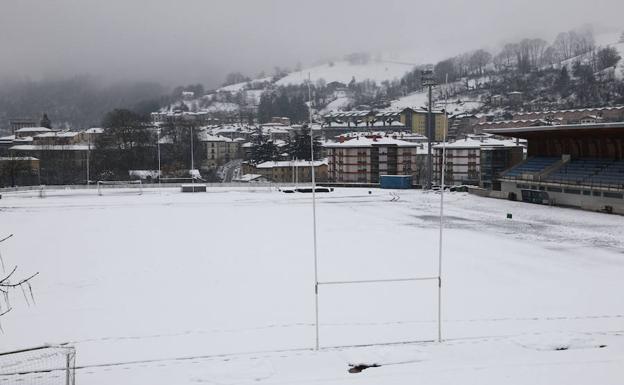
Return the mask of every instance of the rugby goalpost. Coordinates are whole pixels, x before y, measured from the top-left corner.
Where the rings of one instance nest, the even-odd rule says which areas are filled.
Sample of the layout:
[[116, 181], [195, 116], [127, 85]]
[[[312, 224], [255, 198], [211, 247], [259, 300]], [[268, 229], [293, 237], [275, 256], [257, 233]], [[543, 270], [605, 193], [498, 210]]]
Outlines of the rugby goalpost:
[[76, 351], [73, 346], [65, 345], [46, 345], [42, 346], [0, 353], [0, 383], [17, 383], [27, 385], [49, 384], [70, 385], [75, 385], [76, 355]]
[[[308, 72], [308, 91], [309, 103], [310, 147], [311, 159], [310, 163], [312, 184], [312, 223], [314, 271], [315, 316], [315, 350], [319, 350], [320, 346], [319, 325], [319, 286], [379, 283], [429, 281], [437, 282], [437, 342], [442, 343], [442, 256], [443, 234], [444, 196], [444, 188], [446, 165], [446, 130], [443, 131], [442, 158], [442, 163], [440, 169], [441, 178], [440, 201], [439, 228], [438, 263], [438, 275], [431, 276], [385, 279], [355, 280], [333, 281], [318, 281], [318, 274], [317, 232], [316, 213], [316, 186], [314, 164], [314, 147], [312, 123], [312, 109], [311, 76]], [[446, 109], [447, 102], [445, 100], [445, 114], [447, 114]], [[429, 135], [433, 134], [429, 131]]]
[[[97, 191], [99, 196], [105, 195], [102, 193], [107, 187], [105, 186], [113, 186], [112, 189], [115, 186], [118, 186], [118, 188], [125, 188], [138, 189], [138, 195], [143, 195], [143, 185], [141, 180], [140, 180], [118, 181], [113, 181], [111, 180], [107, 181], [101, 180], [97, 181]], [[137, 185], [139, 187], [133, 187]]]

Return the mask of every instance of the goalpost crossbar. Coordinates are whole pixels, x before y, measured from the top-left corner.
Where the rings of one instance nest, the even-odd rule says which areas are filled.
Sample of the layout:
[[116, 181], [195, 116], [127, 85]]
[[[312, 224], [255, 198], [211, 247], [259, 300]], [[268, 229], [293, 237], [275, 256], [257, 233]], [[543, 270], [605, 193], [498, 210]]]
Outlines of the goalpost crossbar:
[[318, 282], [318, 285], [331, 285], [354, 284], [378, 283], [389, 282], [401, 282], [418, 281], [437, 280], [440, 278], [436, 277], [415, 277], [407, 278], [385, 279], [379, 279], [361, 280], [339, 281], [332, 281]]

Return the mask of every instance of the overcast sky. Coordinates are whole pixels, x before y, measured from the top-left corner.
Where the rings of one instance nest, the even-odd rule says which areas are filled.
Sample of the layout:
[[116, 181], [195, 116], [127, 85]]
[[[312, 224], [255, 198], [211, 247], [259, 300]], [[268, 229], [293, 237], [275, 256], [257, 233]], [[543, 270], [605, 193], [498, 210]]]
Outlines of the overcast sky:
[[311, 1], [283, 0], [0, 0], [0, 78], [66, 76], [77, 74], [92, 74], [108, 79], [155, 80], [170, 85], [201, 82], [210, 87], [221, 83], [226, 73], [237, 70], [252, 76], [264, 70], [270, 73], [274, 66], [293, 67], [299, 62], [305, 66], [321, 59], [340, 57], [349, 52], [410, 52], [415, 61], [426, 63], [468, 50], [483, 47], [493, 48], [502, 42], [525, 37], [542, 37], [551, 40], [557, 32], [574, 28], [586, 23], [595, 25], [598, 33], [601, 29], [624, 30], [624, 0], [440, 0], [428, 2], [413, 0], [315, 0]]

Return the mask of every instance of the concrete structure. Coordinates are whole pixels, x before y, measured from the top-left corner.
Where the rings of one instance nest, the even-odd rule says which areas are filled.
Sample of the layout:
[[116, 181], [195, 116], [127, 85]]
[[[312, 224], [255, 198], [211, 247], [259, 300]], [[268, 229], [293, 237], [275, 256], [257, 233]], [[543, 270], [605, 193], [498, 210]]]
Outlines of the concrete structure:
[[426, 173], [426, 159], [427, 153], [426, 144], [413, 143], [386, 137], [357, 137], [341, 143], [329, 143], [325, 145], [327, 149], [329, 164], [329, 181], [340, 183], [354, 183], [375, 184], [379, 183], [380, 175], [412, 175], [414, 184], [421, 185]]

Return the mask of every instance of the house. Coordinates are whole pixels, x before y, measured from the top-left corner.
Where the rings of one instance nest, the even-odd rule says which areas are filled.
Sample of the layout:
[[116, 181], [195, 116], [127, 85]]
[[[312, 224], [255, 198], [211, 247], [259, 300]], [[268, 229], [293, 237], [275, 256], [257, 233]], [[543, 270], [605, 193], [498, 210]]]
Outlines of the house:
[[500, 106], [502, 105], [504, 101], [504, 97], [502, 95], [498, 94], [496, 95], [492, 95], [490, 98], [491, 104], [494, 106]]
[[427, 153], [426, 144], [409, 142], [388, 137], [357, 137], [343, 142], [325, 144], [327, 151], [329, 163], [329, 181], [339, 183], [351, 183], [378, 184], [380, 175], [412, 175], [414, 184], [420, 184], [426, 174], [426, 159]]
[[579, 121], [580, 124], [593, 124], [602, 122], [603, 118], [597, 115], [584, 115]]
[[46, 133], [50, 133], [54, 132], [53, 130], [45, 127], [38, 127], [35, 126], [31, 127], [23, 127], [18, 129], [14, 131], [16, 138], [24, 138]]
[[523, 92], [517, 91], [513, 91], [508, 93], [509, 102], [512, 104], [521, 104], [523, 100]]
[[[304, 160], [291, 160], [289, 161], [269, 161], [254, 165], [247, 163], [243, 163], [242, 170], [244, 174], [257, 174], [262, 176], [268, 180], [277, 183], [304, 183], [311, 182], [311, 162]], [[328, 179], [328, 159], [314, 160], [315, 182], [326, 182]]]
[[271, 123], [274, 123], [279, 124], [285, 126], [290, 126], [291, 124], [290, 118], [286, 117], [272, 117], [271, 119]]
[[34, 185], [39, 184], [39, 159], [27, 156], [25, 157], [0, 157], [0, 187], [24, 185]]
[[202, 131], [199, 136], [199, 140], [205, 145], [206, 151], [206, 157], [202, 164], [202, 168], [207, 169], [214, 169], [234, 159], [242, 158], [241, 147], [241, 142], [223, 136], [211, 135], [204, 131]]

